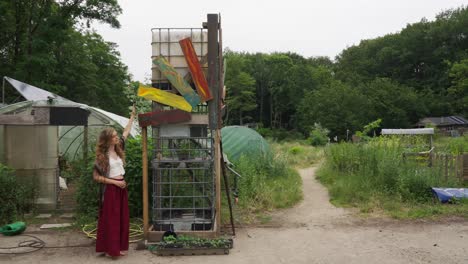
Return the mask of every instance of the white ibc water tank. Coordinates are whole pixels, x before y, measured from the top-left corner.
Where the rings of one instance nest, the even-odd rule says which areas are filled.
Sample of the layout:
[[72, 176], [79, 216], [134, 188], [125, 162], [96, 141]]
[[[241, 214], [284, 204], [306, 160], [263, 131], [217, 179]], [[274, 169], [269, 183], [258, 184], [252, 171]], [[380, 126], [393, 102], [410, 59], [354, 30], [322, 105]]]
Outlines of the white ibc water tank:
[[[195, 50], [200, 61], [202, 61], [202, 58], [207, 55], [208, 49], [208, 37], [207, 30], [202, 28], [173, 29], [167, 28], [154, 28], [152, 31], [152, 60], [159, 56], [164, 56], [175, 69], [179, 73], [184, 77], [189, 74], [189, 70], [181, 48], [179, 42], [181, 40], [190, 36]], [[152, 83], [156, 86], [162, 83], [167, 83], [167, 80], [161, 73], [153, 63], [152, 65]], [[201, 66], [205, 71], [206, 75], [207, 64]]]

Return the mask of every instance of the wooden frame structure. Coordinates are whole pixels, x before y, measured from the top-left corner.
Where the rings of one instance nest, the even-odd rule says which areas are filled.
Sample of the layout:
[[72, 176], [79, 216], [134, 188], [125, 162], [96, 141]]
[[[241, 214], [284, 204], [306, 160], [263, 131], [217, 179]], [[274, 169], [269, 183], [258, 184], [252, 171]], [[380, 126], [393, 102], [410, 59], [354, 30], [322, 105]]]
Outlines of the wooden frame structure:
[[[220, 212], [221, 208], [221, 169], [220, 130], [221, 126], [220, 113], [220, 98], [223, 80], [222, 61], [222, 48], [220, 18], [218, 14], [207, 14], [207, 22], [202, 24], [208, 31], [208, 52], [207, 56], [208, 72], [208, 84], [213, 100], [208, 101], [208, 115], [193, 115], [190, 121], [183, 122], [183, 124], [204, 124], [210, 129], [214, 142], [214, 157], [213, 161], [215, 190], [215, 218], [211, 230], [199, 231], [179, 231], [176, 233], [207, 238], [213, 238], [220, 235], [220, 230], [221, 216]], [[142, 159], [143, 173], [142, 178], [143, 198], [143, 226], [144, 236], [147, 241], [160, 241], [165, 231], [154, 231], [149, 221], [149, 191], [148, 168], [148, 135], [147, 126], [142, 126]]]

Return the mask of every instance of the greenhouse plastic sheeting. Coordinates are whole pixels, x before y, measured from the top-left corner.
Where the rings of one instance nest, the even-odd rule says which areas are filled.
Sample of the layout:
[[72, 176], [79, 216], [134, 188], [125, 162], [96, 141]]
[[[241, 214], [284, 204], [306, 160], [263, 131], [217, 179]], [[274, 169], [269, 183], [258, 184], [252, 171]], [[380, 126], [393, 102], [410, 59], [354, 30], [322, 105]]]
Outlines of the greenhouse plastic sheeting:
[[[88, 146], [92, 149], [94, 148], [93, 143], [96, 142], [100, 132], [105, 128], [110, 126], [119, 129], [123, 129], [127, 124], [129, 119], [100, 109], [77, 103], [68, 100], [56, 99], [52, 105], [47, 102], [47, 100], [31, 101], [23, 101], [0, 108], [0, 114], [11, 114], [22, 115], [29, 114], [34, 106], [63, 107], [73, 107], [85, 109], [91, 112], [88, 118]], [[69, 161], [81, 156], [83, 145], [84, 126], [58, 126], [58, 132], [52, 133], [50, 134], [58, 137], [58, 151], [60, 156], [66, 156]], [[134, 137], [140, 134], [136, 123], [134, 123], [129, 134]], [[3, 158], [4, 154], [4, 147], [0, 144], [0, 158]], [[0, 135], [3, 133], [5, 128], [0, 128]]]
[[444, 203], [448, 202], [453, 199], [455, 199], [468, 198], [468, 189], [466, 188], [431, 188], [434, 195], [438, 198], [440, 202]]
[[228, 157], [231, 162], [235, 163], [242, 155], [258, 157], [269, 157], [271, 153], [269, 146], [265, 139], [259, 134], [254, 130], [246, 127], [240, 126], [228, 126], [221, 129], [223, 147], [223, 151]]

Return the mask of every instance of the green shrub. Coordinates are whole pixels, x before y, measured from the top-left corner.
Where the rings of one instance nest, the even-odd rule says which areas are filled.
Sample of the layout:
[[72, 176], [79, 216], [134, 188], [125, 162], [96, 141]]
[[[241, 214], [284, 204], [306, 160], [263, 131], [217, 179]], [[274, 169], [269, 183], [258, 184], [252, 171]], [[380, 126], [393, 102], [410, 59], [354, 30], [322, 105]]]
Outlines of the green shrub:
[[18, 181], [14, 173], [14, 170], [0, 163], [0, 201], [2, 201], [0, 208], [0, 225], [12, 222], [22, 218], [24, 214], [34, 209], [34, 200], [36, 199], [37, 193], [36, 181]]
[[72, 163], [70, 169], [72, 173], [79, 176], [78, 181], [78, 185], [76, 194], [77, 208], [77, 213], [80, 215], [95, 218], [98, 216], [99, 193], [99, 184], [94, 181], [92, 174], [95, 156], [93, 155], [96, 153], [88, 153], [88, 160], [77, 160]]
[[259, 127], [255, 130], [263, 137], [265, 138], [269, 137], [267, 138], [273, 137], [273, 133], [272, 129], [263, 127]]
[[[125, 175], [125, 180], [127, 183], [129, 203], [130, 217], [142, 217], [142, 146], [141, 137], [127, 139], [125, 152], [126, 156]], [[77, 196], [77, 200], [78, 206], [77, 210], [80, 215], [93, 217], [98, 215], [99, 191], [99, 184], [93, 180], [92, 172], [95, 156], [94, 158], [94, 153], [90, 153], [88, 162], [81, 161], [73, 163], [76, 165], [71, 169], [80, 175]], [[150, 157], [152, 152], [152, 142], [150, 138], [148, 140], [148, 157]]]
[[314, 126], [310, 132], [309, 138], [307, 139], [309, 143], [310, 144], [314, 146], [321, 146], [325, 145], [328, 141], [328, 137], [329, 131], [328, 129], [322, 127], [320, 124], [316, 123], [315, 122]]
[[304, 149], [302, 147], [298, 146], [293, 146], [293, 147], [289, 149], [288, 153], [291, 153], [289, 154], [295, 155], [300, 154], [304, 152]]
[[[142, 166], [142, 139], [140, 136], [136, 138], [129, 138], [126, 143], [126, 152], [125, 179], [127, 183], [129, 195], [129, 203], [130, 217], [142, 217], [142, 207], [143, 209], [142, 200], [142, 173], [143, 175]], [[148, 145], [148, 164], [149, 168], [148, 175], [149, 185], [148, 183], [149, 193], [151, 190], [151, 162], [150, 162], [152, 150], [152, 139], [148, 137], [147, 147]]]

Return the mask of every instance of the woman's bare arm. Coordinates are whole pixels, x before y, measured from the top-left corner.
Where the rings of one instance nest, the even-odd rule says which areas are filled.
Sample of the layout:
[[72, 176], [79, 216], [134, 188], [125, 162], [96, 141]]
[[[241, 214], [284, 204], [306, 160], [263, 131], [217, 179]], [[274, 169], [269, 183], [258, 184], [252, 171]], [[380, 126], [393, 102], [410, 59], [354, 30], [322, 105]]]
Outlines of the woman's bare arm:
[[125, 140], [126, 140], [131, 130], [135, 116], [136, 112], [135, 107], [135, 105], [133, 105], [131, 115], [128, 123], [124, 129], [122, 136], [124, 139]]

